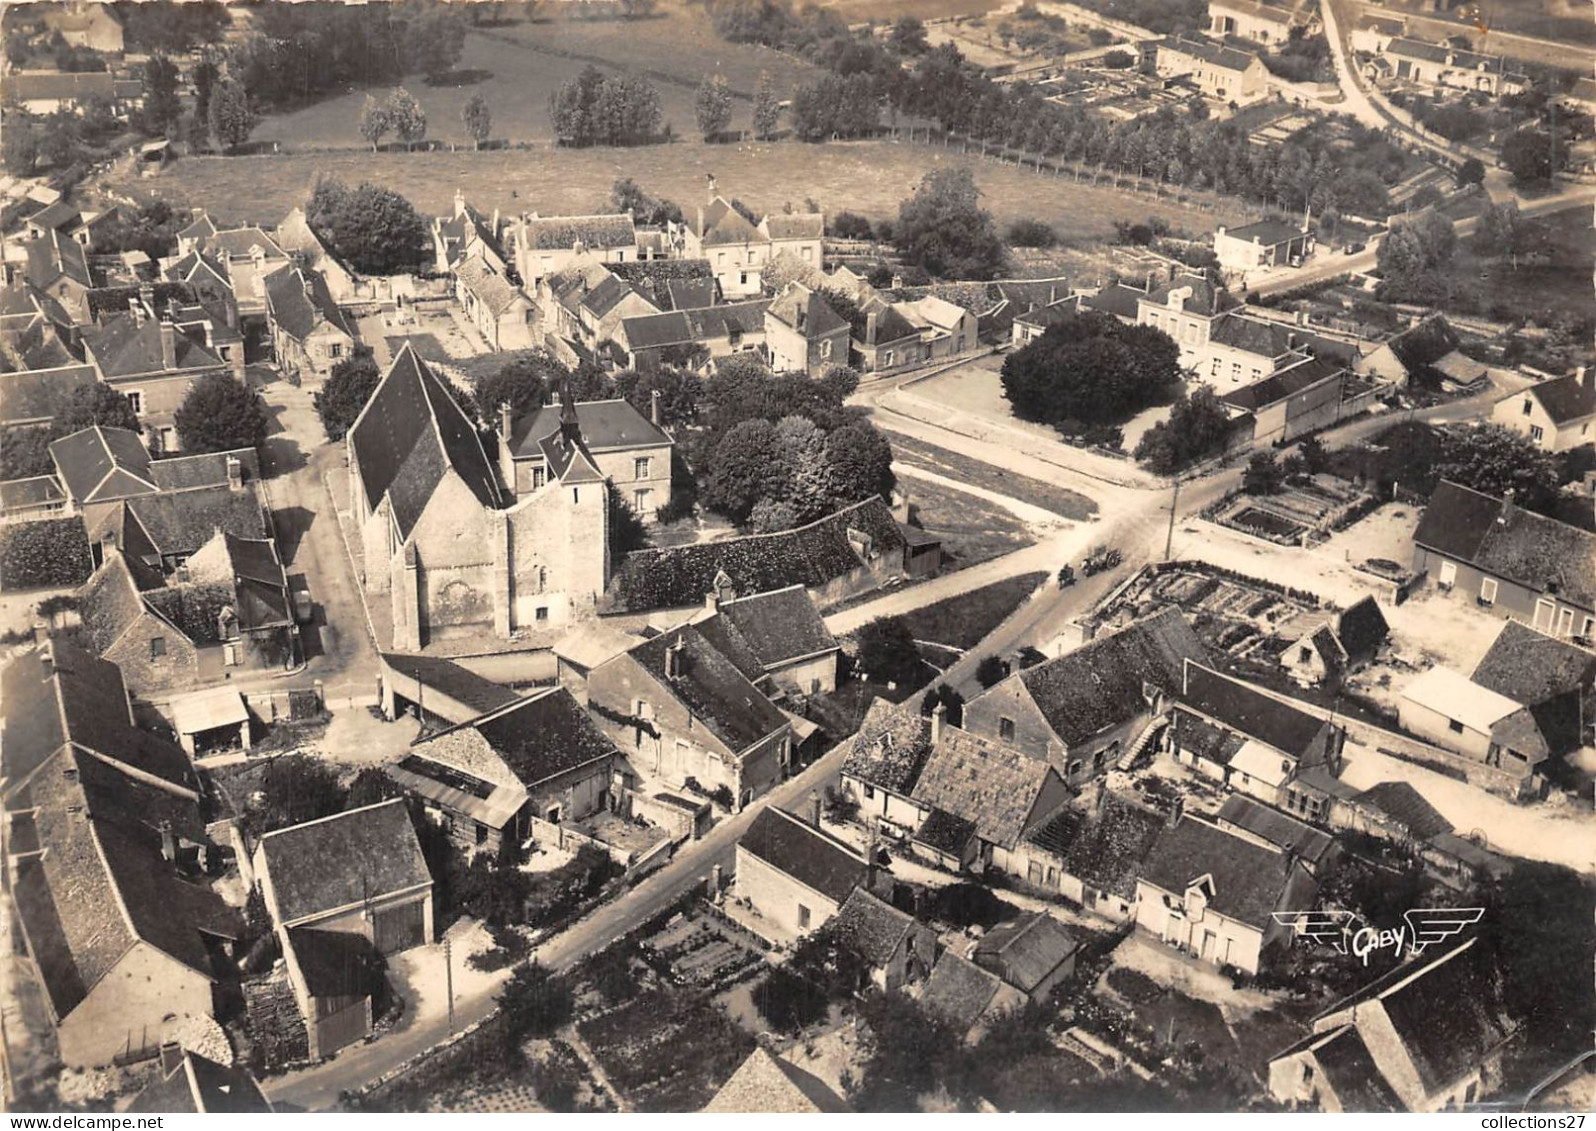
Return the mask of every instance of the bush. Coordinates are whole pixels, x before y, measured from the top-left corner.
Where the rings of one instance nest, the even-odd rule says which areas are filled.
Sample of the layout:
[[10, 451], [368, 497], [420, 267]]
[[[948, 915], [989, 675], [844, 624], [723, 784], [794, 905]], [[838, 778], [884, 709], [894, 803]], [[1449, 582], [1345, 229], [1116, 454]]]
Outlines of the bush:
[[174, 416], [174, 423], [184, 452], [192, 454], [258, 447], [265, 439], [268, 421], [260, 395], [228, 374], [215, 373], [200, 378], [194, 382]]
[[1008, 676], [1010, 672], [1009, 664], [998, 655], [987, 655], [978, 663], [975, 674], [977, 681], [985, 688], [990, 688]]
[[1058, 241], [1057, 233], [1050, 225], [1042, 221], [1030, 218], [1022, 218], [1010, 223], [1006, 233], [1006, 240], [1011, 246], [1018, 247], [1043, 249], [1053, 247]]

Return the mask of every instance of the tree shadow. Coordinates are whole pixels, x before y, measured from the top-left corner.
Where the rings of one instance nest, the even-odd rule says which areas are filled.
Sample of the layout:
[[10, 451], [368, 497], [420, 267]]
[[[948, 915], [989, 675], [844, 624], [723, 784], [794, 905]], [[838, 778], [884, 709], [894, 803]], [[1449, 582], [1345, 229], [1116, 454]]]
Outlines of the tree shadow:
[[471, 86], [479, 84], [494, 77], [493, 72], [479, 68], [465, 68], [444, 73], [424, 80], [426, 86], [430, 88]]
[[312, 524], [317, 518], [317, 513], [301, 506], [288, 506], [273, 510], [272, 515], [280, 556], [285, 565], [292, 565], [295, 561], [297, 551]]

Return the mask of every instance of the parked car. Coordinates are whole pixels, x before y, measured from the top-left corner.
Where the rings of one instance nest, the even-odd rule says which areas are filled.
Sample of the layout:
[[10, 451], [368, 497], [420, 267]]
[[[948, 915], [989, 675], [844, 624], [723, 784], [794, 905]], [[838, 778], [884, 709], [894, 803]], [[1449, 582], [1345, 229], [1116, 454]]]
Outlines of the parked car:
[[1082, 571], [1086, 576], [1090, 576], [1113, 569], [1120, 565], [1124, 559], [1121, 552], [1114, 548], [1099, 546], [1091, 550], [1083, 563]]

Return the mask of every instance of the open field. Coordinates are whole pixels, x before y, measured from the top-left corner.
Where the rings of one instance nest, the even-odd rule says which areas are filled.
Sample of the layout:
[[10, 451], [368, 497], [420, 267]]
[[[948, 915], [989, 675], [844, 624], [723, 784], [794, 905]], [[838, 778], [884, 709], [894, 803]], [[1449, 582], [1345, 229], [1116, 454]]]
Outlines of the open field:
[[[470, 144], [460, 116], [467, 99], [480, 92], [492, 110], [492, 137], [513, 142], [553, 141], [548, 105], [551, 94], [590, 63], [609, 73], [642, 69], [652, 78], [662, 100], [662, 121], [684, 136], [696, 135], [693, 95], [705, 74], [723, 74], [734, 91], [750, 95], [765, 70], [781, 92], [821, 71], [758, 45], [731, 45], [716, 38], [702, 9], [684, 9], [641, 21], [565, 21], [522, 24], [470, 32], [455, 76], [465, 81], [429, 87], [420, 75], [409, 76], [406, 83], [428, 114], [429, 137], [453, 143]], [[367, 91], [354, 87], [347, 93], [286, 114], [264, 118], [252, 137], [257, 140], [276, 140], [298, 146], [360, 145], [357, 122]], [[749, 128], [752, 104], [745, 98], [733, 102], [732, 129]], [[641, 56], [635, 51], [639, 40], [671, 43], [671, 52]]]
[[1022, 604], [1049, 576], [1044, 572], [1034, 572], [1000, 581], [910, 612], [902, 617], [916, 640], [941, 644], [965, 652], [978, 644]]
[[[1410, 21], [1410, 33], [1434, 40], [1461, 33], [1476, 37], [1476, 50], [1499, 52], [1522, 58], [1528, 57], [1524, 44], [1493, 43], [1489, 31], [1548, 40], [1566, 49], [1596, 47], [1596, 21], [1592, 20], [1590, 5], [1579, 0], [1497, 0], [1489, 4], [1462, 4], [1447, 15], [1435, 13], [1432, 5], [1415, 0], [1396, 0], [1390, 6], [1376, 10], [1377, 14], [1407, 16]], [[1545, 57], [1534, 60], [1562, 66], [1568, 61], [1564, 58]], [[1483, 37], [1478, 36], [1481, 21], [1490, 29]]]
[[[1049, 510], [1063, 517], [1078, 521], [1088, 520], [1097, 513], [1097, 505], [1086, 496], [1055, 485], [1004, 470], [970, 457], [895, 432], [891, 438], [895, 459]], [[907, 487], [916, 500], [932, 485], [923, 480], [914, 480]], [[928, 520], [927, 528], [936, 529]]]
[[648, 190], [690, 207], [703, 199], [706, 174], [715, 174], [723, 191], [761, 212], [782, 209], [788, 202], [801, 209], [810, 197], [825, 211], [851, 210], [875, 218], [895, 216], [900, 202], [928, 170], [968, 163], [998, 224], [1029, 215], [1052, 224], [1066, 241], [1095, 241], [1112, 237], [1115, 219], [1145, 220], [1149, 214], [1164, 216], [1173, 224], [1202, 229], [1236, 221], [1238, 214], [1199, 212], [1171, 201], [1155, 202], [1127, 193], [1044, 177], [951, 149], [885, 141], [838, 142], [815, 145], [785, 142], [709, 146], [693, 140], [643, 148], [535, 149], [452, 153], [315, 153], [181, 159], [155, 178], [127, 178], [115, 187], [136, 197], [159, 194], [175, 204], [207, 207], [218, 220], [276, 222], [291, 208], [303, 202], [318, 174], [376, 182], [405, 195], [427, 216], [449, 213], [458, 188], [480, 209], [567, 215], [604, 207], [614, 180], [631, 175]]
[[943, 569], [968, 567], [1018, 550], [1037, 542], [1026, 525], [1009, 512], [982, 498], [923, 479], [904, 479], [899, 488], [907, 492], [920, 522], [925, 529], [942, 537], [948, 562]]
[[1591, 265], [1596, 254], [1596, 231], [1592, 228], [1590, 207], [1580, 206], [1523, 221], [1527, 248], [1518, 258], [1518, 267], [1495, 260], [1483, 260], [1474, 253], [1472, 238], [1459, 241], [1455, 276], [1470, 308], [1494, 318], [1510, 319], [1516, 316], [1545, 327], [1562, 317], [1576, 322], [1592, 317]]

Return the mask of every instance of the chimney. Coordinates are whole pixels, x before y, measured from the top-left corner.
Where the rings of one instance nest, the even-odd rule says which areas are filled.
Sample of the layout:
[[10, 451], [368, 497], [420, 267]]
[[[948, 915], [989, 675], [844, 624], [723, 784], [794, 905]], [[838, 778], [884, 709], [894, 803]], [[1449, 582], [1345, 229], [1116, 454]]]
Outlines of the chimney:
[[226, 469], [229, 488], [234, 491], [241, 491], [243, 487], [243, 468], [241, 460], [237, 457], [229, 455], [226, 459]]
[[931, 716], [930, 739], [933, 746], [940, 742], [946, 721], [947, 710], [945, 702], [939, 701], [935, 706]]
[[139, 285], [137, 295], [138, 301], [149, 313], [153, 314], [155, 307], [155, 289], [152, 283], [146, 282]]
[[712, 865], [710, 884], [711, 901], [717, 904], [720, 902], [723, 883], [723, 866], [719, 863]]
[[704, 607], [707, 612], [714, 613], [718, 613], [721, 599], [719, 593], [713, 589], [705, 593], [704, 602]]
[[1309, 323], [1309, 314], [1308, 309], [1304, 308], [1295, 311], [1295, 321], [1298, 326], [1307, 326]]
[[804, 333], [806, 329], [807, 316], [807, 312], [805, 308], [801, 306], [797, 309], [796, 316], [796, 328], [799, 333]]
[[561, 403], [560, 424], [561, 437], [572, 445], [580, 441], [581, 436], [578, 413], [568, 382], [562, 380], [560, 392]]
[[817, 830], [821, 823], [822, 800], [818, 791], [812, 789], [809, 796], [810, 822]]
[[175, 861], [177, 853], [176, 842], [171, 822], [167, 820], [161, 820], [158, 827], [161, 840], [161, 854], [164, 859], [169, 862]]
[[893, 274], [891, 282], [891, 289], [896, 290], [901, 289], [904, 285], [904, 281], [901, 274]]
[[1588, 392], [1596, 392], [1596, 368], [1581, 365], [1575, 371], [1576, 381]]
[[1506, 525], [1515, 508], [1514, 501], [1514, 490], [1510, 488], [1504, 495], [1501, 509], [1496, 520], [1499, 525]]
[[174, 370], [177, 366], [175, 337], [176, 333], [174, 326], [169, 320], [163, 319], [160, 323], [159, 328], [162, 364], [165, 370]]
[[656, 389], [651, 392], [650, 403], [650, 420], [656, 427], [660, 427], [662, 423], [661, 398], [661, 392]]
[[1166, 822], [1169, 827], [1173, 827], [1178, 824], [1183, 814], [1184, 804], [1184, 798], [1177, 797], [1174, 802], [1169, 811], [1166, 818]]
[[457, 217], [463, 213], [466, 207], [466, 201], [463, 192], [463, 188], [457, 188], [454, 198], [454, 215]]
[[682, 673], [682, 641], [679, 637], [667, 646], [665, 654], [665, 674], [668, 679], [678, 679]]
[[499, 407], [499, 433], [501, 440], [508, 444], [511, 437], [513, 421], [512, 406], [507, 402], [502, 402]]
[[712, 202], [717, 198], [717, 180], [714, 174], [706, 174], [707, 184], [707, 201]]

